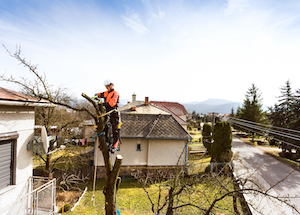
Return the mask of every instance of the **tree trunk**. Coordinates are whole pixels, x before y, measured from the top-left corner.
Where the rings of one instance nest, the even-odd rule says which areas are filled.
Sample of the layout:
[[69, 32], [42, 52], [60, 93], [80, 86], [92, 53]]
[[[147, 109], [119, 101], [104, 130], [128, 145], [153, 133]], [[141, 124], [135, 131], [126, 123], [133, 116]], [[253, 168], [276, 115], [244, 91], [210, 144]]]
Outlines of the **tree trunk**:
[[[97, 135], [99, 138], [99, 147], [102, 153], [104, 161], [105, 166], [106, 180], [106, 184], [103, 191], [105, 196], [105, 207], [106, 215], [116, 215], [116, 187], [123, 157], [121, 155], [117, 155], [114, 166], [112, 165], [111, 158], [105, 139], [104, 134], [104, 129], [109, 119], [109, 116], [104, 116], [105, 112], [103, 105], [99, 100], [98, 104], [92, 99], [83, 93], [82, 92], [82, 96], [92, 103], [96, 111], [97, 116], [93, 115], [94, 120], [97, 127]], [[97, 160], [94, 165], [97, 165]]]
[[172, 186], [169, 191], [169, 193], [168, 198], [169, 198], [167, 211], [166, 215], [173, 215], [173, 204], [174, 200], [173, 195], [174, 188]]
[[108, 175], [108, 176], [106, 179], [106, 185], [104, 189], [105, 199], [105, 205], [106, 215], [115, 215], [116, 213], [116, 201], [117, 185], [118, 177], [122, 161], [123, 157], [121, 155], [117, 155], [115, 163], [113, 168]]
[[47, 174], [47, 177], [50, 177], [50, 166], [51, 154], [47, 154], [46, 157], [45, 170], [45, 174]]

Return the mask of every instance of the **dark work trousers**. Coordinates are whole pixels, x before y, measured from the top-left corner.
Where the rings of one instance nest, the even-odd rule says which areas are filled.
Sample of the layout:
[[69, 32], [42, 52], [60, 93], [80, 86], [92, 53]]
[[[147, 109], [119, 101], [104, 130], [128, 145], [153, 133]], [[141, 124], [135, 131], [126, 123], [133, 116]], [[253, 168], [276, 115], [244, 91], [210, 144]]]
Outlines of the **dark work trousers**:
[[[119, 135], [120, 129], [118, 129], [119, 121], [119, 116], [118, 112], [112, 112], [110, 115], [110, 121], [112, 129], [113, 138], [113, 142], [112, 143], [110, 142], [114, 147], [115, 148], [117, 148], [119, 143]], [[105, 129], [106, 136], [108, 136], [109, 131], [107, 130], [109, 129], [107, 125], [106, 124]]]

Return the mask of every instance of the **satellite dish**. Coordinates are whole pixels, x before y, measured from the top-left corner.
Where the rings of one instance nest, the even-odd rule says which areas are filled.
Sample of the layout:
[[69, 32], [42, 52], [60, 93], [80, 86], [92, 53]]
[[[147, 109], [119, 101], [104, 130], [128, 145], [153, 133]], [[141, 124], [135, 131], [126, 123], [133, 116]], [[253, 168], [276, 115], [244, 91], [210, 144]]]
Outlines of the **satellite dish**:
[[45, 126], [42, 126], [41, 131], [41, 136], [44, 150], [46, 151], [44, 152], [48, 152], [49, 142], [48, 135], [47, 137], [47, 132]]

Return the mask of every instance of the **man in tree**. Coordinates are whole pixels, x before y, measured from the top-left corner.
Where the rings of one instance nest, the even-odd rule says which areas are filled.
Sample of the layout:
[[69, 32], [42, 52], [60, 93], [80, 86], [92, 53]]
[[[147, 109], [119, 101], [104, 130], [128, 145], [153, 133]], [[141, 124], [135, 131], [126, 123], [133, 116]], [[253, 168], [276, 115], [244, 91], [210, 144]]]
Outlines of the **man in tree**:
[[119, 93], [115, 90], [114, 89], [114, 84], [109, 80], [105, 80], [104, 83], [105, 88], [106, 86], [107, 91], [95, 94], [95, 98], [104, 98], [104, 107], [106, 108], [106, 112], [110, 112], [111, 110], [110, 116], [110, 120], [112, 128], [113, 138], [113, 142], [108, 141], [108, 133], [109, 129], [107, 125], [105, 127], [105, 134], [107, 142], [109, 142], [109, 150], [113, 153], [115, 152], [118, 146], [119, 142], [120, 129], [119, 122], [119, 112], [115, 111], [112, 111], [118, 109], [119, 103]]

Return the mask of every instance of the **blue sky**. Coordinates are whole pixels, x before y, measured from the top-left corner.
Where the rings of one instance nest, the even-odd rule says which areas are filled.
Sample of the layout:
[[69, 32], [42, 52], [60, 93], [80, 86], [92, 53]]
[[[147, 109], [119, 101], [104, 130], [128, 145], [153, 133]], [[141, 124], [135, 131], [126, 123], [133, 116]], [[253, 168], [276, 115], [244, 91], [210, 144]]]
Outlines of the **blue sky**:
[[[10, 50], [14, 51], [16, 46], [20, 45], [24, 56], [34, 64], [38, 64], [38, 71], [46, 74], [50, 83], [67, 87], [74, 96], [79, 97], [82, 92], [91, 95], [105, 90], [103, 83], [105, 79], [111, 79], [123, 99], [130, 99], [133, 93], [137, 94], [137, 99], [142, 101], [146, 95], [152, 100], [186, 102], [201, 101], [211, 98], [219, 98], [234, 101], [242, 102], [249, 87], [254, 83], [261, 91], [264, 105], [273, 105], [280, 94], [280, 88], [289, 79], [294, 90], [300, 89], [300, 2], [296, 0], [264, 0], [240, 0], [198, 1], [194, 0], [154, 1], [147, 0], [109, 1], [79, 1], [0, 0], [0, 41]], [[4, 48], [0, 46], [0, 73], [17, 77], [28, 76], [30, 79], [30, 73], [7, 54]], [[15, 86], [1, 82], [0, 85], [17, 91]]]

